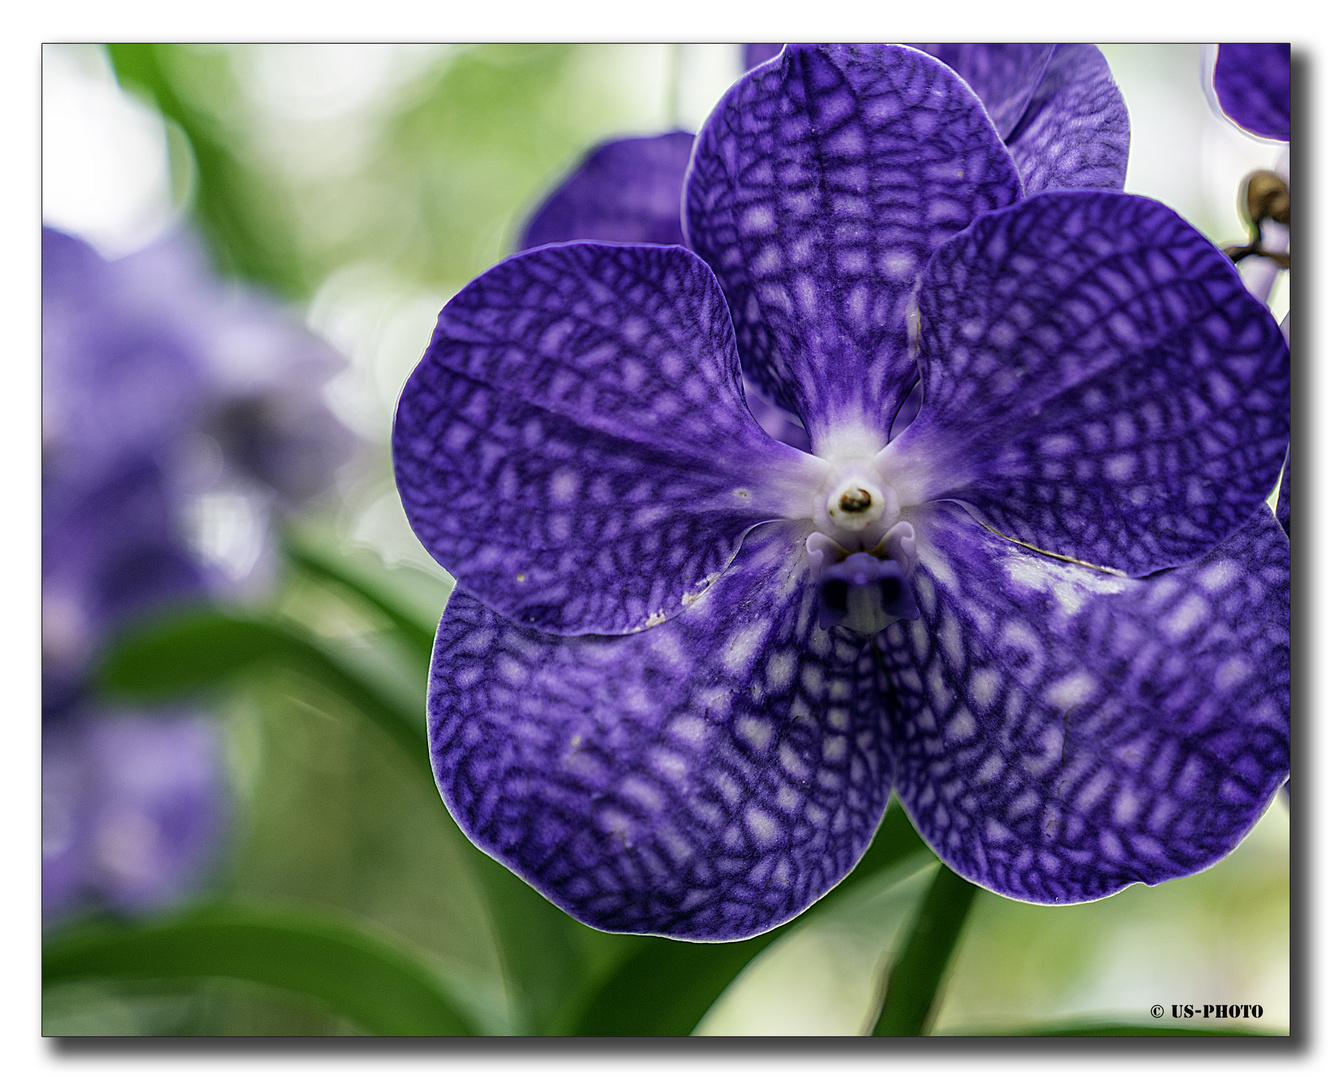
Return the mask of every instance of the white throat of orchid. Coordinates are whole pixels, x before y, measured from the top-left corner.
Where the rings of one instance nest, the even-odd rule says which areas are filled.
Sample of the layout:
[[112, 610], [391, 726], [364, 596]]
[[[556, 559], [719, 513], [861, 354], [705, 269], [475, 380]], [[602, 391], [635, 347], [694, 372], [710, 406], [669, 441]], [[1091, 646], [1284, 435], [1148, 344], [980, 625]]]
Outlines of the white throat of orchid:
[[901, 519], [901, 505], [897, 491], [881, 471], [873, 454], [862, 453], [823, 459], [830, 465], [824, 481], [815, 496], [812, 515], [816, 528], [806, 542], [810, 571], [819, 594], [819, 622], [825, 630], [836, 624], [866, 635], [876, 633], [898, 619], [920, 617], [908, 582], [917, 562], [914, 526]]

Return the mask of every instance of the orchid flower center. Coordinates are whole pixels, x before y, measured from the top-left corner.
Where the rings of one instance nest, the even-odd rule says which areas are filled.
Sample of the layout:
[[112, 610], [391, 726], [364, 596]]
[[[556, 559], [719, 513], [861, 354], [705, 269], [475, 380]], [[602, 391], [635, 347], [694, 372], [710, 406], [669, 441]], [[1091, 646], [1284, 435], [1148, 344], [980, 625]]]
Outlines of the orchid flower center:
[[812, 576], [819, 591], [819, 623], [825, 629], [837, 624], [864, 634], [874, 634], [899, 618], [917, 618], [919, 614], [908, 582], [916, 561], [914, 526], [900, 519], [901, 508], [898, 494], [870, 457], [833, 461], [824, 483], [815, 497], [812, 516], [817, 527], [806, 542]]

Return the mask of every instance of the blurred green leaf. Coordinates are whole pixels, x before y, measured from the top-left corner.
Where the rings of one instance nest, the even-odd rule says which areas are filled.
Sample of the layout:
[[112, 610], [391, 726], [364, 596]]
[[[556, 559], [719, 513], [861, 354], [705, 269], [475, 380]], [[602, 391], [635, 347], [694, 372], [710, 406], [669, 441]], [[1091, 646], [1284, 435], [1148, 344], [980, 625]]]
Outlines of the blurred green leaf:
[[[192, 152], [195, 177], [195, 214], [223, 272], [268, 285], [289, 298], [307, 296], [313, 285], [301, 272], [290, 233], [284, 228], [282, 214], [275, 212], [274, 194], [263, 176], [247, 166], [233, 151], [233, 141], [214, 116], [195, 105], [181, 89], [177, 75], [179, 67], [194, 60], [176, 45], [125, 43], [108, 45], [111, 61], [121, 87], [139, 94], [176, 125], [185, 136]], [[218, 94], [223, 93], [230, 74], [225, 64], [217, 63], [208, 71]]]
[[283, 545], [286, 556], [296, 567], [318, 579], [338, 586], [389, 620], [397, 638], [412, 657], [423, 665], [423, 679], [431, 661], [435, 628], [434, 623], [424, 623], [400, 601], [386, 584], [357, 569], [351, 562], [295, 531], [289, 530], [284, 536]]
[[796, 920], [742, 942], [700, 943], [653, 937], [640, 938], [642, 943], [610, 977], [592, 993], [577, 1016], [568, 1022], [568, 1033], [580, 1035], [686, 1035], [692, 1032], [709, 1008], [754, 957], [775, 940], [847, 890], [895, 868], [903, 875], [917, 869], [928, 852], [898, 803], [892, 803], [866, 855], [846, 879]]
[[[119, 638], [102, 662], [100, 683], [112, 694], [150, 700], [216, 689], [263, 666], [277, 666], [297, 672], [340, 697], [390, 735], [434, 788], [427, 750], [424, 715], [411, 716], [332, 653], [288, 627], [253, 617], [233, 615], [209, 609], [182, 613], [146, 625]], [[597, 933], [581, 925], [471, 843], [459, 831], [456, 836], [484, 893], [505, 976], [514, 993], [515, 1026], [523, 1033], [543, 1032], [552, 1016], [567, 1001], [584, 974], [579, 937]]]
[[45, 943], [43, 953], [43, 986], [88, 979], [185, 979], [231, 978], [310, 995], [372, 1035], [467, 1035], [475, 1032], [444, 986], [422, 963], [383, 939], [349, 923], [321, 914], [269, 911], [233, 905], [220, 905], [197, 909], [164, 922], [139, 925], [97, 925], [71, 929]]
[[566, 1005], [585, 975], [580, 936], [599, 934], [577, 922], [507, 869], [475, 847], [471, 847], [472, 869], [486, 897], [505, 979], [514, 993], [514, 1034], [553, 1034], [553, 1018]]
[[325, 690], [339, 696], [387, 733], [428, 776], [429, 770], [424, 714], [408, 711], [327, 649], [289, 627], [257, 617], [231, 614], [211, 609], [198, 609], [176, 613], [124, 633], [111, 646], [100, 662], [99, 684], [112, 696], [148, 701], [215, 690], [266, 665], [282, 666], [317, 682]]
[[978, 889], [941, 863], [938, 871], [918, 911], [916, 921], [891, 967], [886, 978], [883, 1007], [873, 1031], [875, 1035], [925, 1035], [937, 1008], [947, 970]]
[[377, 204], [379, 219], [368, 234], [382, 246], [389, 237], [397, 265], [418, 279], [452, 291], [510, 252], [518, 228], [558, 177], [591, 144], [614, 133], [641, 127], [644, 121], [615, 71], [626, 46], [551, 44], [488, 44], [462, 47], [430, 72], [405, 96], [411, 103], [390, 119], [371, 158], [376, 183], [395, 195]]

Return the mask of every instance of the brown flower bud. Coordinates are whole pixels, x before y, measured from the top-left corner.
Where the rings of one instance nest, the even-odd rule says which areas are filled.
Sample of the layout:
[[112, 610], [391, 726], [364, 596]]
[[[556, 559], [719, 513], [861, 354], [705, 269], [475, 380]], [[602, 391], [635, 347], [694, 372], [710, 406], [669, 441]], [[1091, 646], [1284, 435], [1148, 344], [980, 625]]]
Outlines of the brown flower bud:
[[1289, 226], [1290, 194], [1286, 183], [1277, 173], [1267, 170], [1260, 170], [1247, 177], [1245, 192], [1246, 209], [1249, 221], [1256, 226], [1266, 219]]

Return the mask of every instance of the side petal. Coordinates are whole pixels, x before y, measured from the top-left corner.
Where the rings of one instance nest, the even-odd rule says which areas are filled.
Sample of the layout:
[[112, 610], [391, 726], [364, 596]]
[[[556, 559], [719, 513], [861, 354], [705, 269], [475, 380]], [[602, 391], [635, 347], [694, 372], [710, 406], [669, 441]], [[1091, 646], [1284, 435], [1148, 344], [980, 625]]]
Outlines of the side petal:
[[912, 46], [939, 59], [959, 74], [981, 99], [1001, 138], [1007, 139], [1022, 117], [1045, 73], [1055, 48], [1052, 44], [954, 44], [920, 44]]
[[985, 530], [958, 508], [940, 508], [923, 534], [915, 587], [922, 620], [891, 625], [882, 635], [895, 693], [896, 789], [923, 838], [957, 873], [1006, 896], [1049, 905], [1098, 899], [1139, 881], [1151, 884], [1201, 871], [1230, 852], [1255, 823], [1289, 774], [1289, 544], [1265, 505], [1238, 534], [1197, 562], [1144, 579], [1125, 578], [1030, 553]]
[[[626, 633], [672, 616], [729, 563], [746, 531], [759, 521], [788, 516], [786, 483], [793, 477], [801, 491], [822, 479], [823, 463], [765, 435], [746, 409], [733, 336], [722, 295], [705, 263], [683, 248], [578, 244], [545, 247], [507, 259], [469, 284], [442, 310], [432, 343], [400, 395], [393, 437], [394, 470], [407, 517], [427, 550], [472, 593], [511, 618], [558, 633]], [[801, 495], [796, 516], [809, 515], [809, 497]]]
[[1122, 191], [1126, 175], [1131, 126], [1126, 105], [1102, 52], [1090, 44], [1061, 44], [1056, 47], [1051, 62], [1022, 119], [1007, 140], [1028, 196], [1051, 189], [1089, 188]]
[[1274, 488], [1289, 437], [1289, 350], [1271, 314], [1248, 294], [1232, 265], [1210, 242], [1163, 205], [1137, 196], [1097, 192], [1058, 192], [1036, 196], [1017, 207], [987, 216], [939, 252], [927, 270], [920, 297], [924, 399], [919, 417], [882, 453], [884, 475], [899, 477], [903, 505], [944, 497], [969, 502], [998, 532], [1046, 551], [1138, 575], [1186, 562], [1215, 546], [1245, 521]]
[[1221, 109], [1236, 124], [1252, 134], [1269, 139], [1290, 140], [1290, 43], [1244, 44], [1219, 45], [1213, 76], [1213, 83]]
[[517, 246], [520, 251], [550, 243], [582, 240], [685, 245], [681, 222], [683, 182], [695, 136], [682, 130], [657, 136], [609, 141], [594, 148], [533, 214]]
[[777, 59], [747, 73], [727, 92], [699, 133], [684, 192], [687, 239], [716, 272], [730, 305], [745, 373], [804, 422], [817, 453], [845, 426], [877, 433], [885, 442], [893, 416], [917, 375], [909, 349], [908, 316], [913, 292], [930, 253], [984, 211], [1013, 203], [1021, 192], [1015, 168], [978, 100], [946, 66], [918, 51], [898, 46], [787, 46]]
[[821, 631], [798, 528], [774, 522], [756, 529], [731, 567], [698, 603], [667, 624], [621, 637], [556, 637], [516, 625], [456, 589], [440, 624], [431, 675], [428, 712], [433, 766], [445, 804], [470, 839], [573, 916], [597, 929], [711, 941], [747, 938], [793, 918], [841, 880], [863, 855], [887, 807], [890, 788], [884, 677], [867, 647]]

